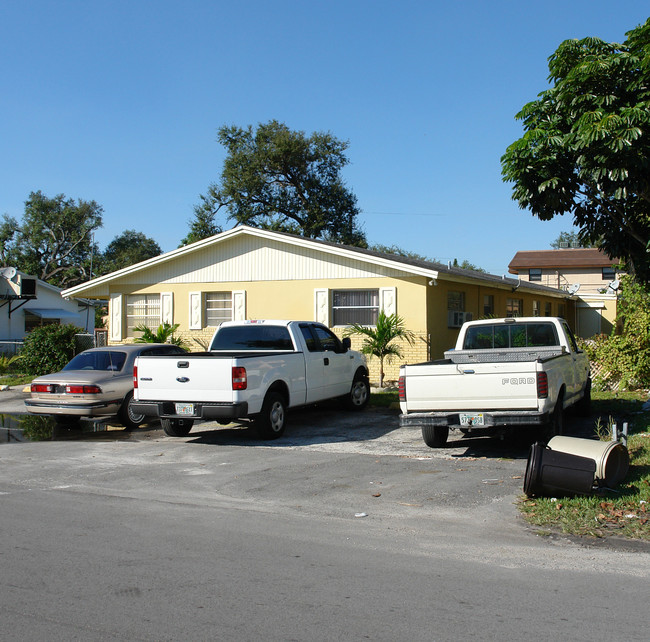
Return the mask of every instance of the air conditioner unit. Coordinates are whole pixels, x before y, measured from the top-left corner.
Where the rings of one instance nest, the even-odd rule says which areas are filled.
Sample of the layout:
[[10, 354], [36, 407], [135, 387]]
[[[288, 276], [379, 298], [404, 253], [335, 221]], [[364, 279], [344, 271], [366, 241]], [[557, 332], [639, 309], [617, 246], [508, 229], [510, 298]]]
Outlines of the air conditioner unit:
[[469, 312], [457, 311], [448, 310], [448, 327], [453, 328], [460, 328], [464, 322], [472, 320], [473, 315]]
[[569, 248], [569, 242], [563, 241], [564, 242], [559, 242], [559, 247], [562, 248]]
[[29, 297], [36, 297], [36, 279], [30, 278], [21, 277], [19, 280], [19, 295], [26, 298]]

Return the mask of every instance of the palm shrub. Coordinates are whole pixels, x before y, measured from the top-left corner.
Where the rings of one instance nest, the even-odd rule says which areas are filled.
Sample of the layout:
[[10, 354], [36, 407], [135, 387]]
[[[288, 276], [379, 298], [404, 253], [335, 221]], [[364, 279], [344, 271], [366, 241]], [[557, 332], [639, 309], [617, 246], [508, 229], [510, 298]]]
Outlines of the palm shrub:
[[55, 324], [36, 327], [26, 335], [21, 352], [21, 368], [26, 374], [35, 375], [41, 375], [53, 373], [62, 369], [72, 358], [76, 352], [75, 335], [80, 332], [79, 328], [71, 324], [61, 325]]
[[23, 358], [19, 355], [11, 355], [11, 356], [4, 354], [0, 354], [0, 375], [6, 374], [11, 366], [16, 362]]
[[134, 330], [143, 334], [139, 337], [134, 339], [134, 343], [170, 343], [184, 348], [184, 343], [181, 338], [172, 336], [180, 324], [175, 324], [173, 325], [166, 322], [160, 325], [159, 325], [155, 332], [145, 325], [143, 324], [134, 327]]
[[384, 388], [384, 361], [390, 362], [395, 357], [401, 357], [402, 353], [397, 341], [405, 341], [412, 345], [414, 341], [415, 335], [404, 327], [404, 320], [396, 314], [386, 315], [385, 311], [380, 311], [375, 326], [365, 326], [357, 323], [353, 324], [346, 329], [344, 336], [358, 335], [363, 337], [361, 351], [365, 354], [379, 358], [380, 374], [379, 387]]

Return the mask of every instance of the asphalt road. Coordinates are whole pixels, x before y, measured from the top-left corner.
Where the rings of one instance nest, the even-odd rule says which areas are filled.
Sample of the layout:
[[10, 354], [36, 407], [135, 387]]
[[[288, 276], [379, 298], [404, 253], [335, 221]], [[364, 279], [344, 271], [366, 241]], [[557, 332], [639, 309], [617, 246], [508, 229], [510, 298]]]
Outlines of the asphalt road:
[[[58, 434], [58, 441], [0, 444], [0, 640], [359, 640], [559, 639], [564, 640], [647, 639], [647, 593], [650, 565], [647, 547], [603, 546], [536, 533], [519, 518], [515, 502], [521, 491], [527, 456], [526, 443], [454, 437], [447, 449], [427, 449], [417, 431], [398, 430], [396, 414], [384, 411], [352, 414], [328, 406], [291, 413], [286, 437], [274, 442], [259, 442], [249, 428], [200, 424], [184, 439], [166, 438], [156, 425], [128, 434], [118, 430]], [[0, 412], [7, 409], [0, 396]]]

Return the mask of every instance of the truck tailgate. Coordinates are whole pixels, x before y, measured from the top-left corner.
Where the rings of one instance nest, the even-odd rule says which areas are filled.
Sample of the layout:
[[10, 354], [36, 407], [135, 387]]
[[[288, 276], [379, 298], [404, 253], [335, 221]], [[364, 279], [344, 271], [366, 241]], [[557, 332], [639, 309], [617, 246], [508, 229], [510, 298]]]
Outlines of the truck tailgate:
[[157, 401], [220, 402], [229, 403], [233, 401], [232, 378], [232, 369], [233, 361], [231, 357], [211, 355], [198, 358], [190, 355], [178, 357], [162, 356], [139, 357], [137, 361], [138, 385], [135, 391], [135, 398], [142, 401]]
[[536, 361], [523, 362], [456, 364], [452, 363], [436, 364], [421, 364], [405, 367], [406, 377], [406, 396], [409, 412], [441, 411], [452, 410], [529, 410], [538, 408], [536, 369]]

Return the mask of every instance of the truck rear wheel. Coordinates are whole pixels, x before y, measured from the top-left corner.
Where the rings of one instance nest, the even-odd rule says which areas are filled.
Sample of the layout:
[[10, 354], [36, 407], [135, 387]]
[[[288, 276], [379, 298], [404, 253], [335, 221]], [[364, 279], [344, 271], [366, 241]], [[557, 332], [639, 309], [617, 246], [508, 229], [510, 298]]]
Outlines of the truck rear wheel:
[[173, 437], [181, 437], [186, 436], [190, 432], [194, 422], [192, 419], [169, 419], [163, 418], [161, 421], [162, 428], [166, 435]]
[[558, 435], [563, 435], [564, 431], [564, 417], [563, 398], [563, 394], [561, 393], [558, 398], [552, 417], [552, 430], [553, 436]]
[[447, 441], [449, 433], [449, 426], [422, 426], [422, 435], [426, 445], [432, 448], [443, 447]]
[[584, 394], [581, 400], [575, 404], [575, 408], [577, 412], [580, 416], [587, 417], [591, 414], [591, 391], [592, 383], [590, 377], [586, 384]]
[[562, 435], [564, 432], [564, 424], [563, 391], [561, 391], [559, 395], [554, 409], [547, 424], [542, 427], [542, 438], [546, 443], [554, 436]]
[[255, 424], [257, 430], [260, 436], [264, 439], [276, 439], [284, 434], [286, 418], [286, 403], [282, 395], [275, 392], [271, 392], [266, 396], [261, 413], [257, 416]]

